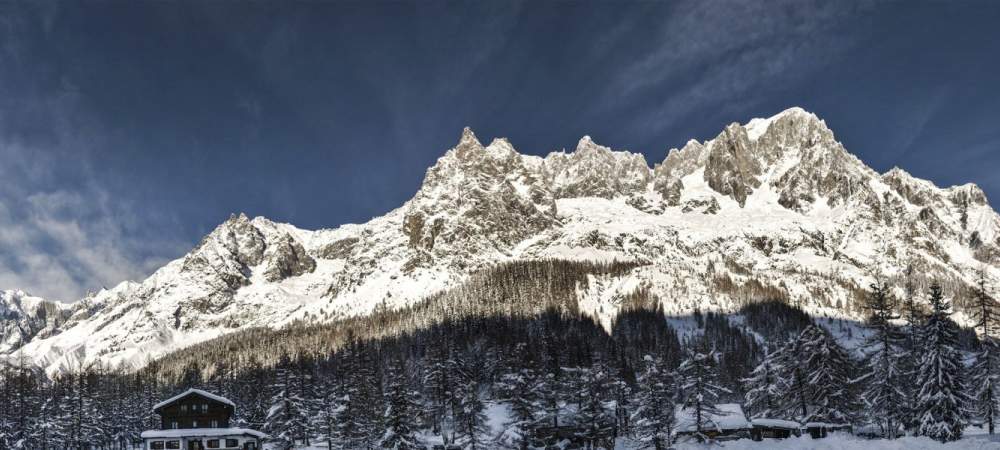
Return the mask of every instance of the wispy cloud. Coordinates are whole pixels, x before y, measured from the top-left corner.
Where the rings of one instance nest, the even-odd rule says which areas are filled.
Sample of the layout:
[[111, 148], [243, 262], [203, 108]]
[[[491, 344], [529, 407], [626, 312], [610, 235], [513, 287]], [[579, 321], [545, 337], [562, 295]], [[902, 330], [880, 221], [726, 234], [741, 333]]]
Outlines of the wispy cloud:
[[907, 103], [901, 110], [902, 114], [897, 120], [896, 126], [888, 127], [887, 132], [894, 133], [893, 145], [885, 150], [882, 158], [896, 165], [901, 165], [907, 155], [913, 148], [918, 139], [923, 136], [927, 127], [941, 107], [948, 99], [951, 89], [943, 87], [934, 92], [926, 93], [920, 96], [914, 96], [906, 99]]
[[75, 300], [85, 293], [129, 279], [140, 279], [165, 262], [161, 255], [177, 254], [179, 243], [156, 235], [152, 230], [140, 231], [144, 223], [140, 208], [123, 200], [115, 200], [97, 180], [85, 172], [73, 174], [81, 181], [60, 180], [56, 168], [61, 166], [54, 156], [62, 152], [55, 148], [27, 147], [11, 140], [0, 140], [0, 226], [0, 289], [23, 289], [36, 295], [59, 300]]
[[790, 81], [800, 81], [811, 73], [808, 69], [817, 70], [859, 42], [863, 37], [831, 32], [864, 9], [867, 5], [858, 3], [780, 0], [768, 2], [711, 0], [679, 3], [660, 24], [655, 49], [622, 69], [603, 97], [606, 104], [633, 104], [638, 101], [655, 99], [657, 106], [646, 110], [633, 124], [638, 129], [659, 125], [699, 109], [716, 109], [721, 112], [742, 108]]
[[57, 76], [54, 87], [34, 83], [35, 76], [50, 69], [27, 61], [24, 34], [32, 31], [45, 32], [52, 24], [51, 14], [24, 14], [8, 14], [0, 26], [0, 42], [9, 43], [0, 53], [0, 93], [4, 94], [0, 104], [0, 289], [20, 289], [48, 298], [66, 301], [78, 299], [88, 291], [116, 284], [124, 280], [142, 278], [164, 262], [162, 255], [175, 255], [180, 244], [163, 234], [137, 231], [149, 225], [150, 211], [113, 194], [91, 163], [93, 152], [100, 147], [106, 130], [90, 116], [82, 105], [86, 100], [69, 78]]

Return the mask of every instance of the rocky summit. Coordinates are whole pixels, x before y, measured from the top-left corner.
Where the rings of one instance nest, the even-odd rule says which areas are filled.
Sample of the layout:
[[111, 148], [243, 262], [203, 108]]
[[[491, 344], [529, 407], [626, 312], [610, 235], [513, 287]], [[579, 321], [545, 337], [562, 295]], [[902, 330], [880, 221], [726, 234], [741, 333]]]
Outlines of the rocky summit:
[[415, 196], [399, 208], [369, 222], [313, 231], [242, 215], [232, 216], [191, 251], [140, 282], [125, 282], [69, 304], [49, 302], [15, 290], [0, 293], [0, 351], [9, 358], [20, 355], [54, 373], [95, 362], [135, 367], [168, 352], [247, 327], [279, 327], [294, 321], [330, 321], [369, 313], [380, 308], [399, 308], [463, 282], [476, 271], [501, 262], [522, 259], [614, 260], [640, 262], [627, 276], [593, 282], [581, 294], [580, 307], [609, 327], [624, 297], [640, 288], [656, 294], [666, 314], [681, 315], [697, 310], [731, 311], [748, 300], [764, 296], [793, 302], [814, 316], [861, 319], [861, 295], [875, 277], [898, 279], [909, 273], [920, 288], [932, 278], [941, 281], [957, 306], [959, 323], [971, 320], [962, 312], [966, 292], [981, 271], [993, 283], [1000, 281], [1000, 218], [975, 184], [942, 188], [897, 168], [880, 175], [846, 150], [822, 119], [797, 107], [768, 118], [727, 125], [713, 140], [686, 143], [651, 169], [641, 154], [611, 150], [584, 136], [573, 152], [554, 152], [545, 157], [522, 155], [504, 138], [483, 145], [469, 128], [429, 171]]

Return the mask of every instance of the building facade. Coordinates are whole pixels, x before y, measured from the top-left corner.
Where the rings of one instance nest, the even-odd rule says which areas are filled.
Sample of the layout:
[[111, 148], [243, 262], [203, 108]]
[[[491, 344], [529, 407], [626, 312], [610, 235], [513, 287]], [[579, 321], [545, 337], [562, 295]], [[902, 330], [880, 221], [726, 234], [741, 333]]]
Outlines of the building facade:
[[146, 450], [194, 450], [219, 449], [260, 450], [265, 434], [255, 430], [231, 427], [230, 421], [236, 405], [227, 399], [199, 389], [190, 389], [154, 406], [153, 411], [161, 417], [160, 429], [144, 431], [141, 435]]

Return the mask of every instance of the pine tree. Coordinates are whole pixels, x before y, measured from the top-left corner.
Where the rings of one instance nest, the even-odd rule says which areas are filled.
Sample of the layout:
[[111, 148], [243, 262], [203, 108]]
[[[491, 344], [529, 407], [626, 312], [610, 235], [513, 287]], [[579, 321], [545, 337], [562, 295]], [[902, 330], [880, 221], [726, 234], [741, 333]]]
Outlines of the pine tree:
[[867, 325], [871, 333], [861, 347], [869, 352], [865, 361], [867, 386], [863, 395], [867, 403], [867, 411], [872, 417], [872, 421], [880, 426], [888, 438], [893, 439], [897, 437], [899, 426], [905, 422], [908, 397], [905, 391], [906, 378], [902, 362], [903, 358], [902, 349], [905, 337], [901, 331], [890, 322], [899, 318], [895, 313], [896, 303], [886, 287], [880, 280], [872, 284], [865, 306], [869, 313]]
[[771, 358], [774, 362], [771, 366], [775, 372], [776, 383], [783, 388], [783, 394], [779, 397], [777, 408], [779, 417], [784, 419], [801, 421], [807, 418], [809, 414], [809, 407], [812, 400], [812, 387], [808, 382], [805, 353], [803, 352], [804, 332], [815, 325], [809, 325], [795, 338], [786, 343], [773, 353]]
[[451, 375], [455, 369], [451, 363], [448, 353], [448, 346], [443, 342], [434, 338], [428, 347], [426, 361], [426, 367], [424, 375], [423, 384], [425, 391], [425, 403], [424, 414], [429, 420], [432, 432], [436, 434], [442, 434], [444, 423], [447, 419], [449, 407], [452, 402], [452, 384]]
[[12, 373], [8, 373], [6, 379], [12, 393], [11, 405], [13, 415], [11, 423], [13, 428], [7, 433], [7, 439], [14, 444], [21, 443], [21, 445], [28, 441], [34, 416], [34, 392], [36, 388], [34, 376], [32, 377], [23, 352], [19, 350], [17, 358], [17, 364]]
[[415, 422], [415, 414], [419, 408], [414, 400], [415, 392], [409, 389], [404, 364], [400, 361], [394, 361], [387, 369], [384, 389], [386, 404], [382, 421], [384, 432], [378, 443], [379, 447], [388, 449], [403, 450], [416, 449], [421, 445], [416, 435], [417, 424]]
[[[539, 411], [542, 407], [540, 400], [539, 390], [541, 382], [536, 370], [532, 367], [529, 360], [525, 367], [517, 368], [512, 372], [504, 374], [501, 378], [498, 389], [501, 394], [503, 402], [509, 405], [511, 412], [511, 421], [506, 424], [506, 428], [497, 441], [507, 448], [522, 450], [526, 449], [530, 443], [531, 435], [536, 426], [540, 416]], [[523, 344], [518, 347], [522, 352], [526, 349]]]
[[340, 411], [345, 408], [342, 399], [344, 398], [339, 395], [339, 386], [331, 380], [327, 379], [319, 384], [319, 394], [317, 398], [317, 410], [315, 414], [310, 414], [313, 424], [313, 428], [316, 432], [317, 441], [321, 442], [325, 441], [328, 450], [334, 450], [340, 448], [337, 418]]
[[810, 398], [811, 409], [802, 422], [852, 423], [858, 411], [856, 384], [853, 376], [856, 372], [856, 365], [846, 350], [824, 329], [817, 325], [812, 325], [804, 330], [799, 338], [801, 342], [801, 353], [805, 358], [804, 362], [806, 382], [810, 387]]
[[539, 423], [543, 423], [547, 426], [558, 427], [562, 423], [560, 420], [562, 413], [562, 398], [563, 398], [560, 381], [554, 373], [548, 373], [543, 376], [538, 385], [538, 394], [539, 402], [541, 407], [539, 411]]
[[729, 391], [720, 385], [717, 357], [717, 353], [713, 350], [709, 350], [707, 342], [702, 341], [689, 351], [688, 355], [682, 362], [677, 370], [680, 387], [680, 403], [690, 417], [689, 431], [694, 431], [696, 439], [703, 442], [708, 440], [704, 432], [715, 425], [711, 417], [723, 414], [716, 406], [720, 395]]
[[983, 348], [977, 355], [975, 363], [971, 369], [972, 403], [974, 413], [983, 423], [991, 435], [995, 433], [996, 424], [1000, 418], [1000, 404], [1000, 374], [998, 370], [1000, 366], [1000, 349], [995, 338], [988, 338], [982, 342]]
[[970, 403], [966, 394], [961, 355], [957, 349], [956, 331], [954, 323], [949, 319], [950, 305], [944, 298], [940, 285], [935, 283], [930, 286], [930, 297], [931, 311], [922, 330], [923, 353], [917, 379], [919, 390], [917, 410], [919, 421], [918, 433], [943, 442], [960, 439], [967, 417], [965, 408]]
[[979, 270], [974, 296], [973, 315], [976, 321], [975, 327], [979, 330], [982, 341], [982, 348], [976, 357], [976, 361], [971, 372], [971, 385], [973, 392], [975, 413], [983, 422], [987, 426], [989, 434], [994, 434], [1000, 413], [1000, 360], [1000, 349], [995, 338], [1000, 314], [997, 302], [990, 294], [987, 284], [985, 267]]
[[[624, 377], [619, 374], [619, 376], [610, 376], [608, 383], [609, 383], [614, 405], [614, 430], [613, 434], [615, 437], [630, 435], [632, 431], [631, 416], [631, 412], [636, 406], [633, 402], [634, 395], [632, 386], [625, 381]], [[626, 370], [624, 367], [618, 370]]]
[[611, 436], [613, 420], [606, 409], [604, 403], [608, 385], [606, 368], [598, 363], [583, 371], [582, 382], [578, 392], [580, 402], [580, 406], [577, 412], [577, 437], [585, 444], [588, 449], [597, 447], [601, 441]]
[[47, 449], [55, 446], [59, 439], [56, 420], [58, 416], [59, 405], [56, 400], [51, 391], [41, 399], [39, 411], [38, 421], [33, 429], [32, 441], [38, 448]]
[[[900, 362], [900, 367], [904, 379], [913, 380], [918, 377], [918, 372], [922, 345], [920, 331], [923, 327], [924, 315], [916, 300], [918, 294], [915, 279], [915, 269], [912, 264], [908, 264], [905, 271], [904, 292], [902, 301], [903, 317], [905, 325], [902, 329], [904, 336], [902, 344], [902, 358]], [[917, 413], [919, 387], [912, 382], [903, 384], [903, 389], [906, 399], [902, 420], [904, 428], [915, 433], [919, 424]]]
[[347, 380], [341, 394], [337, 400], [335, 407], [332, 403], [330, 412], [332, 416], [334, 429], [331, 434], [331, 449], [335, 448], [345, 450], [357, 448], [367, 448], [370, 444], [375, 433], [375, 424], [371, 419], [370, 413], [364, 402], [364, 391], [359, 383], [366, 383], [354, 376], [350, 376]]
[[296, 371], [291, 362], [286, 356], [282, 360], [276, 372], [275, 379], [271, 387], [273, 393], [271, 405], [267, 414], [264, 430], [268, 433], [270, 442], [277, 448], [286, 449], [291, 449], [297, 442], [305, 440], [305, 426], [308, 420], [305, 401], [300, 392], [301, 375]]
[[306, 447], [311, 446], [311, 437], [315, 432], [315, 427], [319, 425], [320, 412], [323, 408], [323, 399], [320, 393], [320, 386], [314, 373], [315, 367], [315, 362], [312, 357], [306, 356], [298, 359], [292, 367], [295, 375], [294, 396], [299, 402], [298, 410], [301, 424], [296, 428], [298, 440]]
[[676, 390], [673, 376], [666, 364], [662, 359], [647, 356], [645, 360], [647, 366], [639, 381], [640, 390], [639, 395], [635, 402], [638, 407], [634, 414], [633, 421], [641, 447], [645, 449], [665, 450], [670, 447], [673, 430], [676, 423], [674, 398], [676, 394]]
[[333, 427], [329, 448], [345, 450], [371, 448], [381, 436], [379, 429], [381, 421], [382, 407], [382, 398], [379, 391], [380, 387], [372, 362], [368, 357], [368, 353], [358, 347], [356, 343], [352, 343], [336, 357], [338, 379], [342, 380], [335, 391], [336, 399], [331, 402], [329, 414], [333, 415]]
[[475, 450], [488, 448], [489, 428], [486, 423], [487, 419], [485, 412], [486, 408], [484, 403], [480, 397], [480, 387], [478, 381], [470, 377], [464, 381], [460, 391], [460, 402], [461, 406], [456, 415], [456, 424], [457, 438], [455, 443], [466, 449]]
[[767, 354], [762, 361], [751, 373], [750, 377], [743, 380], [746, 387], [745, 402], [744, 407], [749, 415], [754, 418], [773, 418], [781, 416], [781, 400], [788, 387], [779, 375], [778, 359], [780, 353], [775, 351]]

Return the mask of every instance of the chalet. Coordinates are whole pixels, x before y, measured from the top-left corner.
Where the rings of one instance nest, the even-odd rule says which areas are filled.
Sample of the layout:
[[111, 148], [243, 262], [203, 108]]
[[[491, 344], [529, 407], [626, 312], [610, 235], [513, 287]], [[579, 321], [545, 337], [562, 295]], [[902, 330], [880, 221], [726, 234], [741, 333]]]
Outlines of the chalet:
[[[719, 414], [711, 414], [703, 418], [703, 424], [701, 435], [710, 440], [721, 441], [742, 439], [751, 437], [751, 426], [739, 404], [720, 404], [715, 406]], [[678, 407], [675, 414], [677, 420], [676, 435], [680, 440], [691, 440], [698, 439], [699, 435], [693, 409]]]
[[230, 421], [236, 405], [228, 399], [197, 389], [190, 389], [154, 406], [153, 411], [161, 417], [160, 429], [144, 431], [141, 435], [146, 450], [195, 450], [218, 449], [260, 450], [265, 434], [255, 430], [231, 427]]

